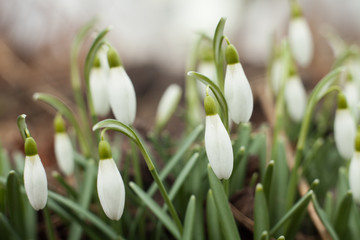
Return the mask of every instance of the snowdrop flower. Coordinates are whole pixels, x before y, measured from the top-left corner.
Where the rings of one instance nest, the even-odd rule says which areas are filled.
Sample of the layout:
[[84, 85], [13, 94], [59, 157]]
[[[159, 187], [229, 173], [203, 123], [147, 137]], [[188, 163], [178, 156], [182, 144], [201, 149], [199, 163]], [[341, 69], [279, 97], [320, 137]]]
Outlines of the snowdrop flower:
[[55, 154], [58, 165], [61, 171], [66, 175], [70, 175], [73, 173], [74, 169], [74, 156], [73, 149], [70, 138], [69, 137], [65, 130], [65, 123], [61, 115], [59, 114], [55, 117], [54, 122], [55, 133], [54, 146]]
[[98, 170], [97, 183], [97, 189], [100, 202], [103, 209], [108, 218], [115, 220], [119, 220], [123, 213], [125, 201], [125, 189], [123, 181], [119, 171], [112, 157], [111, 148], [108, 142], [102, 139], [99, 144], [99, 157], [100, 157]]
[[40, 158], [38, 154], [36, 142], [32, 137], [28, 137], [25, 141], [25, 152], [26, 158], [25, 156], [24, 175], [24, 185], [27, 196], [31, 205], [35, 210], [39, 210], [44, 208], [47, 202], [48, 193], [47, 184], [47, 180], [45, 171]]
[[288, 112], [291, 119], [296, 122], [300, 122], [302, 119], [304, 115], [306, 107], [307, 101], [307, 97], [305, 89], [299, 76], [300, 75], [292, 75], [286, 83], [285, 90], [285, 98], [287, 109]]
[[181, 98], [182, 92], [182, 90], [180, 86], [176, 84], [171, 84], [165, 91], [161, 98], [157, 109], [156, 120], [156, 129], [159, 129], [163, 127], [168, 121], [176, 109], [179, 102]]
[[360, 135], [358, 131], [355, 142], [355, 150], [353, 154], [349, 168], [349, 182], [353, 197], [356, 203], [360, 204]]
[[309, 65], [313, 57], [313, 42], [311, 33], [310, 29], [306, 20], [302, 15], [300, 8], [297, 3], [293, 3], [292, 17], [289, 24], [288, 33], [290, 47], [293, 55], [296, 61], [300, 66], [305, 67]]
[[233, 45], [229, 44], [226, 49], [226, 58], [227, 64], [225, 80], [224, 91], [225, 96], [228, 106], [230, 114], [231, 119], [236, 123], [244, 122], [248, 122], [252, 114], [253, 108], [253, 97], [251, 88], [243, 69], [239, 59], [237, 51]]
[[211, 166], [216, 176], [220, 179], [228, 179], [231, 175], [233, 168], [233, 151], [231, 141], [229, 135], [222, 122], [218, 114], [217, 115], [216, 104], [214, 98], [208, 95], [204, 98], [204, 105], [206, 114], [205, 137], [205, 147], [207, 156], [209, 160]]
[[349, 109], [348, 110], [347, 102], [345, 97], [342, 93], [338, 93], [338, 107], [335, 114], [334, 127], [334, 131], [335, 143], [338, 151], [341, 156], [345, 159], [349, 159], [353, 156], [354, 148], [354, 143], [356, 131], [356, 124], [354, 119]]
[[359, 114], [359, 105], [360, 99], [359, 92], [360, 88], [358, 86], [352, 79], [351, 74], [349, 74], [350, 79], [347, 80], [344, 86], [344, 94], [345, 96], [350, 109], [354, 115], [355, 117], [355, 119], [357, 119]]
[[[99, 58], [102, 56], [97, 56], [94, 61], [93, 67], [90, 71], [89, 81], [91, 94], [94, 107], [95, 113], [100, 116], [106, 116], [110, 111], [110, 106], [108, 94], [107, 90], [108, 80], [108, 66], [104, 66], [102, 61]], [[100, 51], [99, 54], [102, 55], [107, 54]]]
[[109, 79], [108, 90], [110, 105], [116, 119], [121, 122], [125, 124], [130, 125], [134, 123], [136, 112], [136, 100], [135, 91], [132, 83], [124, 68], [116, 51], [111, 47], [108, 52], [108, 58], [110, 70], [109, 71]]

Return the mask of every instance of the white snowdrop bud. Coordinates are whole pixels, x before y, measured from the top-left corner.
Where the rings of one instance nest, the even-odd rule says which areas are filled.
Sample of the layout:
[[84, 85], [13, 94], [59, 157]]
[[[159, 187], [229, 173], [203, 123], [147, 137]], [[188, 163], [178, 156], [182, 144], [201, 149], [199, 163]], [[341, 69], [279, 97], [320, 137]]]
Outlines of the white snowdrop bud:
[[243, 70], [242, 66], [239, 61], [238, 54], [234, 46], [229, 44], [226, 50], [226, 56], [227, 64], [225, 80], [224, 91], [225, 96], [228, 106], [230, 115], [232, 120], [236, 123], [244, 122], [248, 122], [252, 114], [253, 108], [253, 97], [251, 88], [246, 76]]
[[285, 90], [285, 98], [287, 109], [288, 112], [291, 119], [296, 122], [300, 122], [302, 119], [304, 115], [306, 107], [307, 101], [307, 97], [305, 89], [299, 76], [297, 75], [292, 75], [286, 83]]
[[204, 105], [206, 114], [205, 137], [205, 147], [207, 156], [211, 166], [216, 176], [220, 179], [229, 179], [231, 175], [233, 168], [233, 151], [231, 141], [229, 135], [222, 122], [217, 112], [216, 108], [216, 104], [214, 100], [211, 96], [207, 95], [204, 100]]
[[44, 208], [47, 202], [48, 193], [47, 184], [47, 180], [45, 171], [40, 158], [38, 154], [36, 142], [32, 137], [28, 137], [25, 141], [25, 152], [26, 158], [25, 156], [24, 175], [24, 185], [27, 196], [31, 205], [35, 210], [39, 210]]
[[181, 98], [182, 92], [182, 90], [180, 86], [176, 84], [171, 84], [165, 91], [161, 98], [157, 109], [156, 120], [156, 129], [159, 129], [163, 127], [168, 121], [172, 115], [175, 111], [178, 105]]
[[111, 47], [108, 52], [108, 57], [110, 69], [109, 72], [109, 79], [108, 90], [110, 105], [116, 119], [121, 122], [125, 124], [130, 125], [134, 123], [136, 112], [136, 97], [134, 88], [132, 83], [124, 68], [116, 51]]
[[292, 17], [289, 24], [288, 33], [289, 42], [291, 50], [296, 61], [300, 66], [305, 67], [309, 65], [313, 57], [313, 42], [311, 32], [308, 24], [306, 20], [302, 15], [300, 8], [297, 3], [293, 3], [292, 10]]
[[61, 171], [67, 176], [72, 174], [74, 170], [74, 154], [73, 149], [70, 138], [69, 137], [65, 130], [65, 123], [61, 115], [59, 114], [55, 117], [54, 122], [55, 133], [54, 144], [55, 155], [56, 157], [57, 163]]
[[97, 183], [97, 189], [100, 202], [103, 209], [108, 218], [115, 220], [119, 220], [123, 213], [125, 202], [125, 189], [123, 181], [119, 171], [112, 157], [111, 148], [108, 142], [102, 139], [99, 144], [99, 157], [100, 157], [98, 170]]
[[271, 86], [274, 93], [277, 94], [279, 91], [281, 87], [283, 79], [284, 73], [284, 69], [285, 71], [283, 60], [280, 58], [276, 58], [278, 59], [275, 59], [272, 65], [271, 72]]
[[352, 195], [354, 199], [357, 204], [360, 204], [360, 134], [358, 131], [355, 141], [355, 150], [353, 154], [349, 168], [349, 180], [350, 188], [352, 192]]
[[356, 83], [351, 79], [347, 81], [346, 82], [344, 86], [344, 94], [345, 96], [350, 109], [355, 117], [355, 119], [357, 119], [359, 114], [359, 104], [360, 100], [359, 91], [360, 89]]
[[110, 106], [108, 92], [108, 75], [109, 73], [108, 66], [104, 66], [100, 64], [100, 59], [96, 56], [94, 63], [94, 65], [90, 71], [89, 81], [93, 104], [95, 113], [100, 116], [106, 116], [110, 111]]
[[345, 96], [341, 92], [338, 95], [338, 109], [336, 110], [334, 124], [334, 133], [335, 143], [338, 151], [341, 156], [345, 159], [349, 160], [353, 156], [354, 148], [354, 143], [356, 132], [356, 124], [353, 116], [348, 108]]

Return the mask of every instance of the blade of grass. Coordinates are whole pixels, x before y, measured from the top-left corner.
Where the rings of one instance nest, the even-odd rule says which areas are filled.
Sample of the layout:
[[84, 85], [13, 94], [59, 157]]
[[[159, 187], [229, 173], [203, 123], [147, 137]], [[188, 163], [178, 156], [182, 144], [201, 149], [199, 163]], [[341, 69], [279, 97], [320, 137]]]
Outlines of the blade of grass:
[[349, 233], [348, 229], [349, 229], [348, 225], [350, 217], [351, 209], [352, 209], [353, 201], [352, 193], [349, 191], [342, 199], [339, 206], [338, 210], [336, 214], [335, 221], [333, 225], [340, 239], [349, 239]]
[[257, 240], [262, 239], [266, 239], [263, 235], [265, 231], [266, 235], [264, 236], [268, 236], [269, 226], [269, 215], [267, 203], [264, 190], [262, 184], [258, 183], [256, 187], [255, 195], [254, 212], [254, 239]]
[[208, 234], [209, 240], [220, 240], [221, 238], [221, 233], [219, 227], [219, 217], [218, 215], [214, 197], [211, 189], [210, 188], [207, 195], [206, 206], [207, 223], [208, 229]]
[[214, 34], [213, 41], [213, 50], [215, 63], [216, 67], [217, 77], [217, 81], [219, 84], [220, 89], [224, 90], [224, 77], [223, 60], [224, 58], [222, 48], [223, 33], [226, 21], [226, 18], [221, 18], [218, 23]]
[[9, 222], [7, 218], [5, 217], [3, 213], [0, 213], [0, 228], [1, 236], [5, 239], [21, 240], [21, 238], [17, 235], [16, 231], [12, 228], [12, 226]]
[[195, 218], [196, 203], [196, 199], [194, 195], [192, 195], [189, 200], [185, 216], [184, 225], [184, 229], [182, 237], [182, 240], [192, 240], [193, 238], [193, 234]]

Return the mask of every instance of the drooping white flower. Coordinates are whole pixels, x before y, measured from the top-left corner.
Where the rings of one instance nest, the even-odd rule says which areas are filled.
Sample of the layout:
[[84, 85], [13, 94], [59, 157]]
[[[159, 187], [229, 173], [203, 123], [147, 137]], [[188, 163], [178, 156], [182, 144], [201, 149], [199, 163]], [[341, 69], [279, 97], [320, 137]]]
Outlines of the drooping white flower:
[[176, 84], [171, 84], [165, 91], [161, 98], [157, 109], [156, 120], [156, 128], [159, 129], [165, 125], [168, 121], [172, 115], [174, 113], [181, 98], [182, 92], [182, 90], [180, 86]]
[[114, 49], [109, 49], [108, 53], [108, 57], [110, 69], [109, 72], [109, 79], [108, 90], [110, 105], [116, 119], [121, 122], [125, 124], [130, 125], [134, 123], [136, 112], [136, 97], [134, 87], [121, 62], [117, 53]]
[[310, 29], [306, 20], [303, 16], [296, 16], [291, 19], [289, 25], [288, 34], [291, 51], [296, 61], [300, 66], [305, 67], [309, 65], [312, 60], [313, 56], [313, 42], [311, 33]]
[[226, 56], [227, 64], [224, 89], [224, 92], [228, 107], [231, 118], [237, 124], [241, 122], [248, 122], [252, 114], [253, 108], [253, 97], [251, 88], [246, 76], [243, 70], [242, 66], [239, 61], [238, 54], [234, 46], [229, 44], [226, 50]]
[[356, 124], [354, 118], [351, 113], [347, 106], [346, 98], [343, 94], [339, 93], [338, 96], [338, 109], [336, 110], [334, 124], [334, 133], [335, 143], [338, 151], [341, 156], [346, 159], [350, 160], [353, 155], [354, 151], [354, 141], [356, 134]]
[[25, 152], [26, 158], [25, 156], [24, 175], [24, 185], [27, 196], [31, 205], [35, 210], [39, 210], [44, 208], [47, 202], [48, 193], [47, 184], [47, 180], [45, 170], [43, 166], [40, 158], [38, 154], [36, 142], [32, 137], [28, 137], [25, 141]]
[[125, 189], [123, 181], [119, 171], [112, 157], [111, 149], [109, 143], [103, 139], [99, 144], [99, 154], [100, 158], [97, 179], [97, 189], [100, 202], [103, 209], [105, 213], [110, 219], [115, 220], [119, 220], [123, 213], [125, 202]]
[[287, 109], [288, 112], [290, 117], [293, 121], [297, 122], [301, 121], [304, 115], [306, 107], [307, 101], [307, 97], [305, 89], [303, 85], [299, 76], [297, 75], [292, 75], [286, 83], [285, 90], [285, 98]]
[[344, 86], [344, 94], [346, 98], [347, 102], [352, 113], [354, 114], [356, 120], [357, 118], [358, 120], [359, 112], [359, 106], [360, 98], [359, 91], [360, 89], [358, 85], [353, 81], [346, 81], [345, 85]]
[[54, 141], [54, 147], [57, 163], [61, 171], [66, 175], [70, 175], [73, 173], [74, 169], [74, 154], [73, 149], [70, 138], [66, 132], [65, 127], [65, 123], [63, 119], [59, 113], [55, 118], [54, 121], [55, 134]]
[[95, 58], [94, 65], [90, 71], [89, 81], [91, 94], [95, 113], [100, 116], [106, 116], [110, 111], [110, 106], [108, 92], [108, 75], [109, 73], [108, 66], [103, 66], [101, 63], [105, 61], [100, 61], [100, 57], [96, 57], [98, 58]]
[[211, 166], [216, 176], [220, 179], [229, 179], [231, 175], [233, 168], [233, 151], [231, 141], [229, 135], [217, 113], [215, 101], [212, 97], [208, 95], [204, 100], [204, 105], [206, 114], [205, 137], [205, 147], [207, 156]]
[[354, 199], [357, 204], [360, 204], [360, 132], [357, 132], [354, 143], [355, 143], [354, 146], [355, 150], [353, 154], [349, 168], [349, 180], [350, 188], [352, 192], [352, 195]]

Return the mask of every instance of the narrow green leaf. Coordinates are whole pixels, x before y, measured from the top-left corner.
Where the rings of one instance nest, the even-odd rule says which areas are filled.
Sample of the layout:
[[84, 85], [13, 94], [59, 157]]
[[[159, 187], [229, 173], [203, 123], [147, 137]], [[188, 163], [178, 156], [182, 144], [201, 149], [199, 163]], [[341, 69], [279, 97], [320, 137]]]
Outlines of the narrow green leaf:
[[0, 213], [0, 229], [1, 237], [5, 239], [21, 240], [23, 238], [20, 238], [17, 234], [15, 229], [13, 229], [11, 224], [8, 220], [3, 213]]
[[60, 185], [65, 189], [68, 195], [69, 196], [74, 199], [77, 199], [77, 194], [74, 188], [68, 184], [66, 180], [58, 173], [60, 172], [54, 171], [52, 173], [52, 177], [57, 180]]
[[53, 225], [51, 221], [51, 218], [48, 206], [46, 206], [43, 210], [43, 215], [45, 220], [46, 230], [47, 239], [50, 240], [55, 240], [55, 229], [54, 231]]
[[359, 239], [360, 237], [360, 230], [359, 226], [360, 220], [360, 209], [353, 200], [352, 202], [352, 209], [350, 214], [349, 225], [349, 230], [352, 234], [352, 236], [348, 238], [351, 239]]
[[19, 235], [22, 239], [25, 239], [26, 235], [24, 219], [25, 219], [24, 214], [24, 209], [23, 196], [21, 193], [20, 188], [20, 184], [16, 172], [12, 170], [8, 175], [7, 179], [6, 188], [6, 205], [8, 210], [10, 223], [14, 229]]
[[129, 185], [138, 196], [145, 204], [159, 219], [169, 231], [175, 238], [180, 239], [180, 233], [172, 219], [163, 211], [155, 201], [151, 198], [140, 188], [133, 182], [130, 182]]
[[262, 183], [264, 187], [265, 196], [267, 200], [267, 202], [269, 202], [271, 185], [272, 181], [273, 171], [274, 173], [274, 167], [275, 163], [274, 160], [271, 160], [266, 168], [265, 172], [265, 176]]
[[324, 205], [324, 209], [326, 214], [329, 218], [330, 220], [332, 219], [334, 214], [335, 214], [334, 211], [334, 201], [333, 196], [331, 191], [328, 191], [325, 198]]
[[336, 232], [330, 222], [328, 217], [322, 208], [321, 208], [315, 195], [312, 196], [312, 201], [314, 205], [315, 211], [316, 209], [317, 214], [321, 220], [327, 230], [333, 239], [334, 240], [339, 240], [339, 238]]
[[225, 25], [226, 19], [227, 18], [221, 18], [218, 23], [214, 34], [213, 41], [213, 50], [215, 63], [216, 67], [217, 77], [217, 81], [219, 84], [220, 89], [224, 90], [224, 71], [223, 67], [224, 56], [222, 47], [223, 33]]
[[260, 239], [261, 240], [268, 240], [269, 238], [268, 232], [266, 231], [265, 231], [261, 234]]
[[267, 164], [267, 142], [266, 137], [264, 133], [257, 133], [259, 134], [255, 134], [250, 144], [249, 145], [248, 154], [250, 155], [254, 155], [258, 156], [259, 160], [260, 175], [260, 179], [263, 180], [265, 176], [265, 171]]
[[11, 166], [9, 156], [7, 151], [6, 150], [6, 149], [1, 148], [0, 153], [0, 176], [6, 177], [10, 171], [11, 170]]
[[[24, 219], [25, 224], [27, 237], [26, 239], [36, 239], [37, 231], [37, 225], [38, 221], [36, 212], [32, 207], [29, 202], [25, 201], [24, 200], [25, 214], [25, 221]], [[22, 190], [22, 194], [24, 198], [25, 197], [25, 193], [23, 188]]]
[[208, 236], [210, 240], [220, 240], [221, 238], [219, 219], [213, 194], [212, 190], [210, 188], [207, 195], [206, 207], [208, 232]]
[[71, 110], [66, 104], [56, 97], [48, 94], [42, 93], [36, 93], [33, 95], [33, 99], [42, 101], [48, 104], [54, 108], [63, 115], [65, 116], [65, 117], [70, 123], [74, 128], [76, 132], [82, 149], [86, 157], [90, 155], [89, 143], [80, 127], [80, 126], [74, 114]]
[[266, 233], [266, 237], [269, 230], [269, 215], [267, 203], [264, 191], [262, 184], [258, 183], [256, 187], [255, 197], [254, 210], [254, 240], [264, 239], [263, 236], [264, 230]]
[[208, 176], [210, 185], [212, 190], [214, 194], [214, 198], [216, 206], [218, 211], [220, 223], [223, 235], [225, 238], [231, 240], [240, 239], [240, 237], [235, 221], [228, 203], [228, 199], [224, 191], [223, 187], [221, 183], [214, 173], [209, 164], [208, 167]]
[[15, 167], [16, 171], [20, 176], [23, 175], [25, 160], [24, 162], [25, 157], [23, 153], [19, 151], [15, 151], [12, 155], [12, 158], [15, 163]]
[[352, 193], [349, 191], [342, 199], [336, 214], [334, 225], [335, 230], [337, 233], [340, 239], [348, 239], [348, 225], [350, 217], [353, 201]]
[[[56, 202], [67, 207], [73, 211], [75, 213], [84, 221], [85, 219], [90, 222], [100, 230], [104, 234], [104, 238], [106, 236], [111, 239], [114, 239], [118, 237], [117, 235], [112, 228], [100, 219], [98, 217], [82, 207], [78, 204], [54, 192], [50, 191], [49, 192], [49, 198], [53, 199]], [[49, 206], [50, 208], [53, 206]]]
[[276, 233], [275, 232], [283, 226], [297, 214], [299, 210], [306, 208], [313, 195], [314, 195], [312, 190], [310, 190], [295, 204], [293, 206], [277, 223], [269, 232], [269, 235], [272, 236]]
[[215, 83], [205, 76], [199, 73], [192, 71], [191, 71], [187, 73], [187, 75], [202, 82], [206, 85], [210, 85], [209, 86], [211, 90], [214, 94], [220, 107], [220, 116], [222, 116], [222, 120], [224, 125], [227, 130], [228, 128], [229, 121], [228, 118], [228, 108], [226, 100], [222, 92], [218, 86]]
[[249, 123], [240, 123], [238, 127], [237, 136], [237, 138], [233, 146], [234, 153], [234, 157], [237, 153], [236, 151], [242, 147], [243, 146], [246, 150], [248, 147], [248, 145], [250, 141], [250, 137], [252, 129], [252, 127], [251, 123], [247, 122]]
[[193, 238], [193, 234], [195, 219], [196, 201], [196, 199], [194, 195], [192, 195], [189, 200], [185, 216], [184, 225], [184, 229], [182, 237], [182, 240], [192, 240]]

